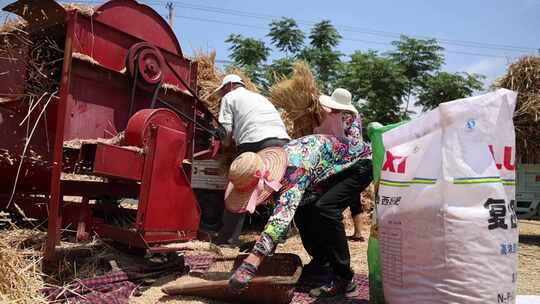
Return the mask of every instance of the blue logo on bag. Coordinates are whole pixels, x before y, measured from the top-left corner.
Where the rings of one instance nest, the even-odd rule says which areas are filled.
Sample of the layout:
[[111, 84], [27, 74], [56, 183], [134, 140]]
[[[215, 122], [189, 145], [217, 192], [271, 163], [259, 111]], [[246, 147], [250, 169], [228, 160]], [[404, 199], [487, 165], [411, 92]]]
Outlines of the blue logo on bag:
[[472, 131], [476, 126], [476, 120], [474, 119], [469, 119], [466, 124], [466, 126], [468, 129]]

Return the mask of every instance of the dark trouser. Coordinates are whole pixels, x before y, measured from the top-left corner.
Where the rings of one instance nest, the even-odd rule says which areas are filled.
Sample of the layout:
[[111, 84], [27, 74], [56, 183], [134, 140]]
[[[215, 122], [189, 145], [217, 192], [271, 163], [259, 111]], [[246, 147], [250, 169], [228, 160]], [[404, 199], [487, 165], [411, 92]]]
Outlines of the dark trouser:
[[[350, 198], [349, 207], [351, 214], [352, 217], [355, 217], [357, 215], [362, 213], [363, 207], [362, 209], [361, 197], [360, 193], [365, 189], [361, 189], [358, 195], [352, 195], [354, 196]], [[369, 187], [369, 182], [368, 185]]]
[[342, 213], [353, 201], [357, 205], [360, 194], [372, 181], [372, 169], [370, 160], [360, 160], [350, 168], [324, 181], [320, 186], [326, 190], [319, 199], [314, 202], [303, 205], [298, 208], [295, 215], [295, 222], [298, 228], [305, 250], [316, 260], [322, 263], [329, 262], [334, 274], [346, 280], [351, 280], [354, 274], [350, 266], [350, 254], [344, 226]]
[[[234, 245], [238, 244], [240, 235], [242, 230], [245, 219], [245, 213], [232, 213], [225, 209], [222, 218], [223, 225], [219, 231], [216, 240], [216, 244], [229, 244]], [[290, 141], [286, 139], [268, 138], [258, 142], [242, 144], [238, 146], [238, 151], [237, 156], [245, 152], [257, 152], [265, 148], [272, 147], [281, 147]]]

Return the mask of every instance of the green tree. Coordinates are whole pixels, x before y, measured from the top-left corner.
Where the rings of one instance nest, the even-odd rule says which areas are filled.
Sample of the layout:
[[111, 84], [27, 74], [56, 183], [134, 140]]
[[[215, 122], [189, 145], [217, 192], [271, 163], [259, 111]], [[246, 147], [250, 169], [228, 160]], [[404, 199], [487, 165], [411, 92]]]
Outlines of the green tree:
[[313, 68], [315, 76], [320, 87], [325, 91], [329, 91], [333, 86], [336, 80], [338, 70], [341, 63], [341, 56], [344, 55], [340, 52], [329, 49], [322, 49], [312, 47], [303, 49], [299, 56], [299, 58], [309, 63]]
[[408, 108], [411, 100], [416, 100], [416, 104], [422, 106], [424, 110], [432, 109], [442, 102], [469, 96], [475, 91], [482, 88], [481, 76], [475, 74], [457, 73], [448, 73], [441, 70], [444, 63], [443, 49], [435, 39], [416, 39], [405, 36], [401, 36], [399, 41], [392, 42], [394, 50], [383, 55], [374, 51], [356, 51], [350, 56], [350, 60], [342, 62], [343, 55], [337, 49], [342, 37], [330, 21], [324, 20], [314, 25], [309, 34], [309, 45], [304, 45], [304, 34], [293, 19], [284, 18], [271, 22], [269, 34], [273, 45], [279, 50], [284, 52], [286, 56], [273, 60], [270, 64], [265, 64], [270, 54], [270, 49], [266, 47], [263, 41], [231, 34], [226, 41], [230, 44], [231, 58], [236, 66], [243, 68], [256, 84], [266, 90], [281, 76], [291, 75], [294, 60], [303, 59], [312, 66], [316, 80], [322, 92], [328, 93], [338, 86], [350, 90], [356, 100], [361, 97], [367, 102], [357, 105], [367, 122], [376, 121], [386, 124], [395, 122], [407, 118], [409, 113]]
[[231, 52], [230, 57], [236, 65], [243, 67], [247, 66], [252, 67], [256, 67], [263, 62], [266, 61], [270, 53], [270, 48], [266, 47], [265, 43], [263, 41], [252, 38], [246, 38], [241, 35], [237, 34], [232, 34], [224, 41], [232, 45], [228, 48]]
[[377, 121], [384, 124], [393, 123], [399, 121], [400, 117], [401, 98], [405, 94], [407, 86], [407, 78], [405, 77], [403, 68], [391, 59], [380, 55], [375, 51], [370, 51], [366, 52], [356, 51], [350, 57], [350, 61], [342, 64], [336, 86], [346, 88], [351, 91], [354, 99], [364, 98], [367, 102], [361, 105], [357, 105], [365, 120], [369, 122], [373, 121]]
[[482, 79], [486, 77], [476, 74], [439, 72], [435, 75], [427, 78], [417, 97], [416, 105], [422, 106], [424, 111], [436, 108], [441, 103], [470, 96], [474, 91], [481, 90], [483, 87]]
[[328, 91], [333, 87], [333, 83], [335, 83], [338, 69], [341, 63], [341, 58], [343, 54], [335, 49], [339, 43], [342, 37], [329, 20], [324, 20], [315, 24], [311, 30], [309, 38], [310, 40], [310, 46], [303, 49], [300, 53], [298, 57], [308, 62], [313, 68], [319, 84], [324, 91]]
[[312, 29], [309, 36], [311, 43], [312, 47], [320, 49], [332, 49], [338, 45], [342, 37], [334, 26], [332, 25], [330, 20], [324, 20], [315, 24]]
[[305, 36], [304, 32], [300, 30], [295, 20], [290, 18], [283, 17], [282, 19], [272, 21], [269, 26], [270, 26], [270, 30], [268, 35], [271, 39], [272, 44], [273, 44], [280, 50], [288, 54], [293, 54], [298, 52], [302, 49], [304, 41]]
[[410, 101], [413, 95], [424, 83], [428, 77], [439, 70], [444, 62], [443, 47], [441, 47], [435, 39], [428, 39], [426, 40], [411, 38], [402, 34], [399, 41], [393, 41], [392, 44], [396, 49], [387, 55], [404, 68], [404, 74], [408, 80], [407, 93], [404, 97], [406, 103], [403, 115], [406, 117]]
[[264, 85], [264, 89], [269, 89], [275, 82], [279, 80], [280, 77], [289, 77], [293, 71], [293, 67], [294, 59], [287, 57], [276, 59], [270, 64], [265, 67], [265, 79], [266, 81]]

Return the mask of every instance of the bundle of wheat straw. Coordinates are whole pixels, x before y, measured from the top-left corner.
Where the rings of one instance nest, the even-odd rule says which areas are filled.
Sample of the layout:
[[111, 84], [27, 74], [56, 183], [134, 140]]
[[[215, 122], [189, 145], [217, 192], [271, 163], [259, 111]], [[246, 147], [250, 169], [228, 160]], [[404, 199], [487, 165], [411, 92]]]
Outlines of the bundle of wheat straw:
[[516, 139], [517, 153], [523, 163], [535, 163], [540, 162], [540, 56], [526, 56], [519, 59], [508, 67], [507, 74], [495, 82], [496, 87], [511, 89], [518, 92], [518, 98], [514, 118], [514, 122], [516, 129]]
[[288, 134], [292, 136], [295, 132], [294, 131], [294, 123], [289, 114], [284, 110], [280, 108], [279, 111], [280, 115], [285, 126]]
[[294, 139], [305, 135], [312, 134], [313, 128], [317, 126], [321, 118], [321, 109], [318, 101], [319, 93], [314, 77], [308, 65], [304, 62], [296, 62], [294, 66], [291, 78], [282, 77], [279, 81], [270, 88], [270, 100], [279, 108], [283, 109], [286, 113], [285, 118], [288, 124], [292, 121], [292, 126], [293, 130], [290, 134]]
[[216, 118], [218, 116], [220, 104], [220, 97], [213, 93], [220, 85], [223, 78], [223, 73], [216, 67], [215, 62], [216, 52], [205, 53], [201, 51], [195, 51], [195, 60], [198, 64], [197, 71], [198, 96], [204, 101], [207, 107]]

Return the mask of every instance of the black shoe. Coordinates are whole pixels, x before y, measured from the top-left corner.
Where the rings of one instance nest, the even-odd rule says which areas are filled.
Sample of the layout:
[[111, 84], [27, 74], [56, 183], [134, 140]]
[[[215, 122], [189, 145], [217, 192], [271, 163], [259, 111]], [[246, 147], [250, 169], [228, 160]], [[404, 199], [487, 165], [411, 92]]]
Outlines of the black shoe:
[[358, 296], [359, 292], [357, 284], [352, 280], [348, 281], [341, 279], [336, 279], [330, 283], [317, 288], [311, 290], [309, 293], [310, 296], [316, 298], [344, 297], [349, 298], [353, 298]]

